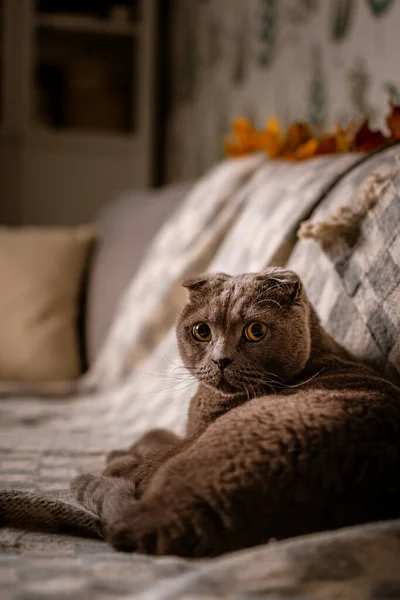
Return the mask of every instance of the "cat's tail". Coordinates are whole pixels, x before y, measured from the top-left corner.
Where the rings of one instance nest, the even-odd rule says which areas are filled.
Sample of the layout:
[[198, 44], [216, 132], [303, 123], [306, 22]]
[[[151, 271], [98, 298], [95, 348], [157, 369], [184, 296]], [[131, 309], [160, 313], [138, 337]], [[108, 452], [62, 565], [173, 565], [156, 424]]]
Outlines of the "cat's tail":
[[8, 527], [25, 530], [50, 533], [59, 533], [92, 538], [102, 538], [99, 518], [89, 511], [55, 498], [41, 495], [37, 493], [10, 489], [12, 490], [0, 490], [0, 528]]

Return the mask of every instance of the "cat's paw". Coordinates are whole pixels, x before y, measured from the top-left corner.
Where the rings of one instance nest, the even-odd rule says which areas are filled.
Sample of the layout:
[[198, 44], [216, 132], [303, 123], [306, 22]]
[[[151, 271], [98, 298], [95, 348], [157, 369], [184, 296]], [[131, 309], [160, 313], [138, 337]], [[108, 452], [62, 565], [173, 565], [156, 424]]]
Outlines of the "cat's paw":
[[130, 520], [123, 518], [106, 527], [104, 533], [104, 539], [116, 550], [122, 552], [134, 552], [138, 550], [138, 540], [134, 530], [135, 522]]
[[99, 516], [101, 520], [105, 523], [113, 521], [118, 511], [131, 506], [135, 500], [135, 488], [134, 483], [121, 478], [113, 477], [97, 477], [88, 474], [84, 474], [73, 479], [70, 485], [71, 492], [74, 497], [83, 507]]
[[101, 517], [102, 515], [102, 508], [105, 495], [108, 495], [112, 491], [114, 491], [116, 486], [114, 482], [119, 481], [113, 478], [102, 477], [98, 477], [88, 474], [84, 474], [78, 476], [73, 479], [70, 485], [71, 492], [75, 499], [85, 508]]
[[137, 552], [142, 554], [159, 555], [195, 556], [198, 545], [197, 533], [192, 526], [188, 515], [183, 516], [176, 510], [162, 499], [154, 497], [150, 500], [140, 501], [130, 505], [128, 509], [120, 512], [118, 518], [106, 525], [104, 532], [104, 539], [117, 550], [124, 552]]
[[92, 488], [99, 478], [95, 477], [94, 475], [88, 474], [83, 474], [73, 478], [70, 484], [70, 490], [73, 496], [80, 504], [84, 505], [87, 492], [91, 493]]
[[120, 477], [128, 479], [134, 479], [134, 476], [139, 463], [137, 459], [128, 454], [125, 454], [117, 458], [116, 458], [108, 463], [102, 474], [103, 476], [114, 477]]
[[113, 450], [106, 455], [106, 459], [105, 460], [107, 466], [109, 464], [113, 461], [122, 457], [127, 457], [131, 456], [130, 452], [127, 450]]
[[127, 511], [119, 518], [106, 527], [104, 536], [106, 541], [113, 546], [116, 550], [124, 552], [136, 552], [153, 555], [170, 554], [168, 540], [173, 531], [168, 525], [168, 518], [166, 514], [162, 515], [151, 505], [137, 503]]

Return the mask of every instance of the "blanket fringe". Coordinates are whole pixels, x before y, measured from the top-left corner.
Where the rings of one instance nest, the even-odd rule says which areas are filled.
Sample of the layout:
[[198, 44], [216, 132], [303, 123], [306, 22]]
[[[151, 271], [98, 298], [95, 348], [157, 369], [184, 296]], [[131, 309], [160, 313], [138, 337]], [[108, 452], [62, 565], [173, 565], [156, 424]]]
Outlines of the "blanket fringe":
[[378, 173], [371, 174], [366, 180], [359, 195], [356, 200], [353, 207], [342, 206], [324, 221], [316, 222], [310, 221], [306, 221], [301, 224], [298, 231], [298, 239], [313, 239], [319, 243], [322, 248], [326, 249], [333, 245], [340, 238], [346, 238], [354, 242], [358, 235], [360, 224], [370, 209], [372, 209], [380, 197], [390, 185], [395, 175], [399, 174], [400, 156], [396, 157], [397, 167], [386, 174]]

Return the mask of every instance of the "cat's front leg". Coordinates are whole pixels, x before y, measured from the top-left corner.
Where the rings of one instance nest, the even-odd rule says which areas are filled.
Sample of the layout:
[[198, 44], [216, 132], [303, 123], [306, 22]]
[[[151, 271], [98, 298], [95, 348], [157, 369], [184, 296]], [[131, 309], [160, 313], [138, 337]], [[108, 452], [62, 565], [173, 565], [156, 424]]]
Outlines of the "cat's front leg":
[[136, 472], [139, 466], [142, 459], [133, 458], [132, 455], [124, 454], [117, 458], [116, 458], [108, 463], [102, 473], [102, 476], [107, 477], [123, 478], [128, 479], [134, 480]]
[[127, 479], [135, 483], [136, 497], [139, 498], [144, 493], [152, 479], [159, 469], [172, 458], [184, 452], [191, 444], [193, 440], [187, 439], [178, 439], [176, 442], [165, 446], [146, 454], [142, 457], [122, 457], [110, 463], [102, 474], [106, 477], [114, 477]]
[[106, 476], [121, 477], [134, 479], [137, 470], [143, 460], [150, 455], [154, 456], [158, 455], [160, 464], [162, 455], [166, 458], [172, 454], [164, 452], [168, 448], [172, 448], [181, 442], [181, 438], [169, 431], [164, 429], [153, 429], [141, 436], [128, 450], [116, 450], [111, 452], [106, 459], [106, 467], [102, 474]]
[[89, 475], [81, 475], [72, 481], [71, 490], [75, 498], [86, 508], [100, 517], [101, 528], [104, 539], [116, 549], [120, 551], [159, 555], [202, 556], [218, 553], [215, 541], [215, 521], [210, 519], [206, 505], [199, 505], [199, 498], [184, 487], [178, 486], [163, 490], [139, 501], [135, 499], [135, 487], [133, 483], [123, 479], [108, 477], [96, 477]]
[[99, 476], [101, 477], [97, 477], [90, 474], [84, 474], [78, 476], [73, 479], [70, 485], [71, 492], [75, 499], [85, 508], [99, 517], [102, 523], [112, 518], [127, 506], [130, 506], [135, 500], [135, 482], [120, 478]]
[[117, 459], [124, 458], [142, 458], [147, 454], [163, 448], [164, 447], [178, 442], [181, 438], [172, 432], [162, 428], [149, 430], [138, 439], [127, 449], [112, 450], [106, 457], [106, 464], [109, 464]]
[[134, 503], [119, 513], [119, 517], [105, 524], [104, 529], [104, 539], [117, 550], [125, 552], [135, 552], [154, 555], [173, 555], [191, 557], [210, 555], [209, 547], [202, 547], [203, 536], [199, 532], [191, 519], [195, 509], [185, 511], [177, 498], [172, 499], [159, 495]]

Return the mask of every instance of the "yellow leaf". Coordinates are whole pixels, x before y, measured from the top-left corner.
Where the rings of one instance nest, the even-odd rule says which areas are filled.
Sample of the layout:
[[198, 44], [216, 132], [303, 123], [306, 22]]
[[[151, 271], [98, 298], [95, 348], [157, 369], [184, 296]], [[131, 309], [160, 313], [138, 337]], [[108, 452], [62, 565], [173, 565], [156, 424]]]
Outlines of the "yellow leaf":
[[343, 129], [338, 123], [335, 128], [334, 136], [336, 140], [337, 150], [341, 152], [349, 152], [352, 148], [352, 143], [351, 136], [349, 130]]
[[281, 153], [282, 143], [279, 120], [275, 117], [271, 117], [266, 124], [264, 131], [261, 131], [258, 138], [258, 145], [259, 149], [265, 151], [271, 159], [279, 157], [280, 153]]
[[301, 160], [309, 158], [315, 156], [319, 145], [319, 140], [315, 138], [312, 138], [297, 148], [294, 154], [294, 160]]
[[272, 135], [279, 137], [281, 136], [281, 129], [279, 119], [275, 116], [269, 118], [267, 122], [264, 130]]

